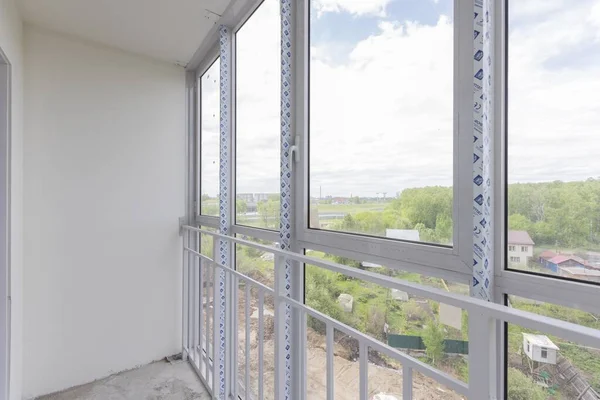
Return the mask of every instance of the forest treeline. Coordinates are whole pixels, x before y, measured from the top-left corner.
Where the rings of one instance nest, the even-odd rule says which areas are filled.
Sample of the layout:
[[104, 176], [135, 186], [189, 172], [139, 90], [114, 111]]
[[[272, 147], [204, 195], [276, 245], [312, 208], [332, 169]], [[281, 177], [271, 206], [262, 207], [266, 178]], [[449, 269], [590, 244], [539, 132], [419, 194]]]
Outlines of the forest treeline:
[[[600, 179], [589, 179], [585, 181], [567, 182], [558, 181], [543, 183], [517, 183], [508, 186], [508, 203], [509, 229], [527, 231], [537, 245], [544, 245], [563, 248], [600, 248]], [[419, 231], [421, 240], [436, 243], [452, 243], [452, 187], [437, 187], [406, 189], [395, 199], [388, 202], [383, 211], [365, 211], [346, 215], [343, 220], [335, 222], [329, 229], [340, 229], [345, 231], [365, 233], [384, 236], [386, 228], [405, 229], [415, 229]]]

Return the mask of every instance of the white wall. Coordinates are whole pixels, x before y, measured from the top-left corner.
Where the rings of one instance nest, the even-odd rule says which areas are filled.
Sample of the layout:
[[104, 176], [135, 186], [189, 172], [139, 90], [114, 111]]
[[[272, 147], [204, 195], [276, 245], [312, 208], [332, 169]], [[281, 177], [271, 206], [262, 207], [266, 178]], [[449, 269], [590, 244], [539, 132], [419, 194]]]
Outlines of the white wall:
[[[513, 244], [508, 244], [508, 256], [510, 261], [510, 257], [519, 257], [521, 261], [517, 264], [527, 265], [529, 259], [533, 258], [533, 246], [529, 245]], [[526, 251], [522, 251], [523, 246], [528, 249]], [[516, 250], [510, 250], [513, 245]]]
[[23, 71], [22, 36], [22, 26], [21, 19], [14, 0], [0, 0], [0, 46], [8, 58], [11, 65], [11, 208], [10, 216], [11, 220], [10, 254], [11, 258], [10, 284], [11, 296], [11, 318], [10, 375], [10, 398], [16, 400], [21, 398], [22, 366], [22, 299], [23, 231], [23, 211], [22, 207], [23, 199]]
[[547, 358], [543, 358], [542, 355], [542, 347], [538, 346], [533, 346], [532, 353], [533, 360], [545, 363], [554, 364], [556, 364], [557, 355], [555, 350], [547, 348]]
[[26, 25], [24, 32], [25, 54], [24, 228], [24, 294], [23, 393], [26, 398], [67, 388], [146, 363], [180, 351], [180, 268], [181, 250], [178, 233], [178, 217], [184, 214], [185, 116], [184, 69], [31, 27]]

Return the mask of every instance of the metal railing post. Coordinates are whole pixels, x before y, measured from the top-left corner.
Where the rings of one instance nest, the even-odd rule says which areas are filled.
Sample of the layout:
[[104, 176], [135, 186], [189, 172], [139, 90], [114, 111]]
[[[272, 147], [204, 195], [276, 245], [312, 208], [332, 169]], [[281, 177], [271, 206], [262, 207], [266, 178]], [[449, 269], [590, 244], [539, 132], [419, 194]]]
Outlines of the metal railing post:
[[493, 400], [497, 400], [496, 383], [497, 385], [496, 374], [497, 365], [496, 360], [496, 320], [480, 312], [469, 312], [469, 399]]
[[188, 236], [188, 232], [183, 232], [182, 237], [182, 305], [182, 318], [181, 322], [182, 336], [182, 359], [187, 361], [187, 324], [188, 308], [189, 306], [187, 302], [187, 281], [188, 277], [187, 270], [188, 265], [187, 264], [188, 257], [185, 250], [187, 243], [186, 239]]
[[[230, 362], [229, 374], [230, 390], [231, 397], [234, 399], [238, 399], [238, 384], [239, 380], [238, 373], [238, 354], [239, 350], [238, 345], [238, 331], [239, 327], [238, 314], [238, 299], [239, 281], [237, 277], [230, 274], [228, 275], [230, 295], [228, 297], [231, 301], [231, 305], [228, 309], [229, 314], [228, 323], [230, 328], [225, 330], [229, 336], [229, 348], [230, 354], [228, 358]], [[230, 244], [230, 247], [235, 248], [235, 245]]]
[[403, 385], [402, 389], [403, 391], [403, 395], [402, 400], [412, 400], [413, 396], [413, 388], [412, 390], [413, 379], [412, 368], [403, 364], [402, 370], [403, 376]]
[[286, 304], [282, 299], [285, 295], [285, 274], [286, 260], [284, 256], [278, 255], [275, 257], [274, 272], [274, 297], [275, 315], [274, 319], [275, 329], [275, 379], [274, 386], [275, 390], [274, 399], [285, 399], [285, 366], [286, 362], [285, 339]]
[[[236, 346], [221, 347], [221, 331], [231, 340], [237, 326], [231, 326], [229, 321], [223, 321], [221, 326], [218, 316], [227, 304], [218, 291], [217, 282], [221, 275], [226, 275], [230, 278], [241, 279], [266, 294], [273, 294], [275, 305], [275, 387], [274, 398], [286, 400], [289, 372], [286, 368], [291, 357], [295, 368], [306, 369], [306, 347], [301, 343], [294, 341], [290, 343], [289, 316], [289, 308], [299, 311], [301, 325], [305, 325], [307, 316], [321, 321], [328, 325], [328, 352], [331, 347], [331, 328], [358, 339], [361, 352], [360, 397], [366, 399], [368, 395], [368, 349], [382, 353], [403, 364], [403, 396], [408, 399], [412, 394], [412, 376], [415, 372], [426, 375], [469, 399], [490, 400], [501, 398], [498, 390], [504, 381], [497, 378], [502, 366], [496, 362], [502, 350], [497, 341], [499, 335], [498, 324], [507, 323], [519, 325], [524, 328], [548, 333], [582, 345], [596, 348], [600, 346], [600, 330], [476, 299], [350, 267], [320, 259], [189, 226], [183, 226], [182, 230], [202, 232], [215, 238], [214, 255], [219, 254], [219, 247], [224, 240], [232, 247], [236, 244], [252, 247], [275, 255], [275, 279], [273, 289], [229, 267], [228, 260], [214, 260], [186, 246], [189, 242], [184, 234], [183, 251], [206, 261], [206, 285], [202, 286], [207, 298], [206, 307], [208, 311], [212, 291], [213, 315], [213, 336], [206, 348], [212, 355], [213, 366], [207, 361], [206, 381], [212, 381], [212, 398], [220, 397], [222, 380], [215, 366], [221, 355], [227, 354]], [[287, 278], [290, 260], [315, 265], [321, 268], [394, 289], [400, 290], [465, 309], [469, 315], [469, 384], [383, 343], [358, 330], [320, 312], [293, 298], [289, 290], [291, 284]], [[185, 308], [190, 306], [190, 292], [186, 293], [190, 266], [184, 255], [182, 262], [183, 276], [183, 324], [189, 324], [188, 313]], [[249, 307], [250, 287], [245, 286], [245, 322], [248, 330], [250, 311]], [[249, 391], [249, 362], [245, 362], [245, 391]], [[302, 393], [294, 392], [289, 395], [290, 399], [302, 398]], [[249, 354], [249, 333], [247, 329], [246, 334], [246, 355]], [[328, 398], [334, 396], [332, 384], [328, 384]], [[190, 337], [184, 337], [187, 329], [183, 329], [184, 339], [184, 353]], [[210, 321], [207, 311], [206, 331], [209, 332]], [[300, 349], [297, 353], [289, 354], [292, 346]], [[235, 291], [235, 287], [222, 287], [223, 291]], [[328, 371], [328, 383], [332, 382], [332, 371]], [[299, 389], [307, 390], [304, 383]], [[259, 307], [260, 318], [264, 316]], [[203, 375], [200, 368], [195, 371]], [[296, 360], [293, 354], [300, 354]]]
[[220, 335], [220, 331], [219, 327], [220, 323], [220, 287], [219, 289], [221, 269], [219, 267], [219, 263], [218, 258], [220, 250], [220, 243], [222, 239], [215, 239], [213, 245], [214, 258], [213, 281], [213, 286], [212, 290], [213, 296], [213, 316], [212, 321], [213, 327], [212, 342], [211, 344], [213, 356], [212, 365], [213, 385], [212, 392], [213, 398], [220, 398], [220, 364], [221, 356]]

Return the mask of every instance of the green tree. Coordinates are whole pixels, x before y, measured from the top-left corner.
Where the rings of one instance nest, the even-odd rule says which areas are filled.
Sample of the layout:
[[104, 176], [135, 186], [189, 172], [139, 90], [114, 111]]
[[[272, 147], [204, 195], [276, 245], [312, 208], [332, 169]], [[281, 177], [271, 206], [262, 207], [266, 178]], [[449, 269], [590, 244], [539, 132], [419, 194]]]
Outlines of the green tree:
[[438, 238], [446, 242], [451, 242], [453, 234], [453, 224], [452, 219], [450, 216], [442, 214], [438, 214], [436, 221], [435, 233]]
[[443, 356], [444, 348], [444, 334], [443, 329], [439, 323], [435, 321], [431, 321], [427, 326], [423, 332], [422, 340], [426, 347], [426, 353], [427, 355], [434, 365], [440, 362]]
[[401, 215], [414, 225], [421, 223], [425, 225], [426, 228], [435, 229], [438, 216], [441, 215], [452, 217], [453, 207], [453, 193], [451, 187], [444, 187], [437, 186], [411, 189], [406, 189], [402, 191], [399, 197], [391, 202], [391, 207], [400, 211]]
[[207, 204], [202, 204], [202, 214], [207, 215], [218, 215], [219, 211], [218, 205], [209, 203]]
[[525, 216], [520, 214], [513, 214], [509, 216], [509, 229], [513, 230], [517, 230], [526, 231], [532, 233], [533, 224], [531, 220]]
[[547, 397], [543, 389], [539, 386], [530, 378], [517, 369], [513, 368], [508, 368], [508, 381], [507, 400], [545, 400]]
[[279, 225], [279, 201], [271, 200], [259, 202], [258, 205], [258, 211], [262, 224], [263, 228], [273, 229], [277, 229]]
[[242, 199], [236, 199], [236, 213], [241, 214], [243, 214], [247, 212], [247, 202]]
[[[343, 322], [345, 314], [337, 302], [337, 298], [341, 292], [338, 287], [334, 278], [334, 273], [307, 264], [305, 279], [305, 290], [306, 296], [305, 301], [308, 306], [317, 310], [333, 318]], [[325, 324], [320, 320], [313, 318], [308, 318], [308, 325], [312, 328], [322, 333], [325, 333]]]
[[386, 322], [386, 316], [385, 309], [383, 305], [376, 305], [372, 304], [368, 309], [367, 318], [365, 322], [366, 328], [366, 332], [372, 336], [383, 341], [384, 337], [384, 326]]
[[437, 243], [439, 240], [435, 230], [430, 228], [427, 228], [424, 223], [419, 223], [414, 226], [414, 229], [418, 231], [420, 240], [423, 241], [433, 243]]
[[508, 188], [509, 225], [510, 229], [527, 230], [537, 245], [543, 245], [567, 248], [588, 247], [599, 248], [600, 242], [600, 180], [590, 178], [584, 181], [568, 182], [555, 181], [551, 182], [519, 184], [511, 184]]

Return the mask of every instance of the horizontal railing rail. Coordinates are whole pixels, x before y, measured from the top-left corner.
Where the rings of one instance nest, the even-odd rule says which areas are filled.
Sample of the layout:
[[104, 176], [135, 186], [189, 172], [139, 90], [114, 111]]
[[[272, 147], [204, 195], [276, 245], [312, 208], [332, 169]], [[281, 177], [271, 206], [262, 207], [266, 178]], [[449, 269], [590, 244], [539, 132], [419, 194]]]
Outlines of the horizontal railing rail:
[[[221, 265], [214, 259], [200, 253], [184, 243], [183, 252], [199, 260], [198, 265], [208, 266], [214, 269], [213, 277], [222, 271], [234, 282], [231, 287], [237, 296], [241, 281], [245, 286], [245, 354], [249, 355], [249, 307], [250, 287], [255, 288], [259, 298], [258, 399], [263, 399], [264, 351], [263, 335], [264, 331], [264, 295], [272, 295], [275, 303], [275, 348], [283, 343], [278, 327], [285, 315], [285, 307], [291, 307], [299, 312], [302, 320], [309, 316], [322, 322], [325, 326], [326, 337], [327, 383], [327, 399], [333, 399], [333, 334], [335, 330], [345, 333], [359, 342], [359, 375], [361, 400], [368, 398], [368, 349], [374, 350], [402, 363], [403, 398], [412, 399], [412, 378], [414, 370], [471, 399], [491, 398], [496, 382], [496, 361], [497, 351], [495, 341], [491, 340], [496, 333], [496, 322], [501, 321], [519, 325], [525, 328], [548, 333], [583, 345], [600, 348], [600, 331], [568, 322], [500, 305], [422, 285], [312, 257], [205, 230], [191, 226], [183, 226], [184, 231], [213, 236], [214, 240], [213, 255], [217, 255], [219, 240], [254, 248], [274, 255], [275, 288], [271, 288], [257, 281], [227, 265]], [[401, 352], [345, 324], [285, 295], [278, 287], [283, 268], [288, 260], [315, 266], [391, 289], [395, 289], [467, 310], [469, 319], [469, 385], [407, 354]], [[250, 366], [246, 358], [242, 383], [236, 378], [231, 393], [237, 398], [250, 399]], [[198, 360], [198, 349], [195, 343], [188, 339], [186, 349], [193, 361]], [[196, 362], [197, 372], [208, 379], [208, 361], [203, 368]], [[278, 370], [283, 363], [275, 359], [275, 379], [279, 379]], [[199, 334], [206, 344], [200, 346], [209, 349], [208, 336]], [[236, 326], [237, 309], [229, 321]], [[199, 273], [201, 278], [208, 272], [187, 271], [189, 275]], [[217, 317], [216, 304], [213, 308], [213, 327]], [[200, 290], [206, 290], [206, 281], [200, 280]], [[217, 340], [217, 329], [213, 334], [213, 341]], [[230, 359], [237, 363], [237, 349], [236, 356]], [[237, 377], [237, 364], [233, 369]], [[237, 328], [233, 330], [237, 340]], [[299, 398], [306, 399], [304, 392]], [[216, 388], [216, 380], [211, 386]], [[213, 378], [217, 375], [210, 371]], [[275, 399], [281, 398], [275, 393]], [[196, 305], [188, 305], [188, 309]]]

